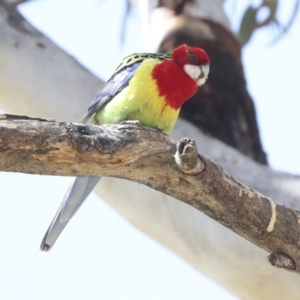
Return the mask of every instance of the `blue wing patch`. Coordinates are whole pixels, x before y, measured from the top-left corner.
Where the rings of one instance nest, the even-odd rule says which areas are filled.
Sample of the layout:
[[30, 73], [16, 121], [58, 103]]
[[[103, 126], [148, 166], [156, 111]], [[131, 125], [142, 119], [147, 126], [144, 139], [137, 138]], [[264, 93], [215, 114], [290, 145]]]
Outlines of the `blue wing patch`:
[[131, 65], [126, 66], [113, 75], [103, 87], [91, 103], [88, 108], [87, 112], [82, 119], [82, 123], [86, 123], [97, 111], [106, 105], [109, 101], [126, 87], [133, 76], [135, 71], [141, 63], [141, 60]]

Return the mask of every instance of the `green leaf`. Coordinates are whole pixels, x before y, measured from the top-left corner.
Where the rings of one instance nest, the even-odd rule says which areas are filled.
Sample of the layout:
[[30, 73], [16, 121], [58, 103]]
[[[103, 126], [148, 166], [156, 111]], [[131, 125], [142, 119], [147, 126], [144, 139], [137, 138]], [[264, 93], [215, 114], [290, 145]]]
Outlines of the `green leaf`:
[[244, 46], [250, 39], [256, 27], [256, 16], [258, 9], [249, 6], [246, 10], [242, 18], [242, 19], [239, 30], [238, 35], [239, 40], [242, 46]]

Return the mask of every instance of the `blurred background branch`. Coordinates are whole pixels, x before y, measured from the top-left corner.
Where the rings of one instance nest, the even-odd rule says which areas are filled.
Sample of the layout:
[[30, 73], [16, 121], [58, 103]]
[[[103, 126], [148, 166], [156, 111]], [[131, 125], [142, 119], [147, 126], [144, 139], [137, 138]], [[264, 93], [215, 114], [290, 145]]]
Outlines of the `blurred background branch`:
[[[253, 55], [247, 67], [254, 70], [246, 76], [241, 43], [237, 33], [242, 33], [244, 57], [252, 42], [258, 40], [261, 33], [268, 32], [263, 44], [268, 44], [268, 40], [279, 39], [276, 47], [283, 44], [297, 19], [298, 2], [274, 1], [197, 0], [191, 1], [144, 1], [120, 2], [101, 15], [87, 16], [84, 9], [89, 5], [83, 1], [79, 13], [75, 16], [74, 11], [79, 2], [69, 0], [67, 9], [63, 10], [63, 1], [58, 1], [55, 10], [35, 14], [40, 19], [47, 19], [51, 28], [59, 27], [57, 32], [67, 32], [60, 39], [61, 48], [51, 41], [59, 35], [44, 35], [41, 29], [31, 31], [32, 25], [24, 17], [17, 18], [16, 3], [0, 0], [0, 106], [8, 112], [71, 121], [79, 120], [102, 83], [90, 70], [103, 77], [102, 70], [107, 69], [107, 76], [112, 73], [112, 67], [118, 63], [121, 48], [131, 52], [160, 51], [169, 51], [181, 42], [203, 47], [208, 51], [212, 61], [211, 72], [208, 82], [184, 108], [177, 126], [172, 135], [176, 139], [186, 136], [196, 139], [200, 152], [219, 164], [238, 180], [287, 206], [300, 210], [299, 199], [299, 177], [272, 170], [266, 164], [274, 165], [275, 160], [270, 158], [275, 151], [281, 152], [284, 162], [296, 170], [298, 133], [295, 133], [297, 115], [296, 102], [296, 89], [295, 76], [288, 67], [295, 69], [298, 55], [291, 46], [279, 55], [266, 67], [261, 48]], [[13, 197], [25, 181], [23, 176], [21, 180], [12, 179], [10, 185], [3, 182], [3, 194], [7, 188], [7, 196], [3, 196], [2, 237], [8, 238], [1, 255], [3, 262], [9, 264], [13, 280], [9, 280], [9, 272], [2, 272], [4, 289], [8, 286], [5, 282], [13, 282], [13, 287], [22, 278], [21, 286], [26, 285], [27, 289], [20, 289], [23, 299], [25, 294], [37, 295], [40, 286], [44, 288], [39, 298], [43, 298], [45, 289], [58, 298], [64, 295], [77, 297], [81, 290], [83, 299], [90, 290], [93, 298], [100, 287], [98, 280], [99, 273], [104, 274], [101, 280], [105, 283], [112, 269], [115, 282], [115, 272], [127, 274], [118, 283], [118, 287], [129, 281], [128, 267], [121, 267], [125, 260], [113, 249], [125, 249], [128, 244], [128, 236], [112, 239], [113, 224], [117, 222], [113, 214], [109, 215], [114, 223], [98, 223], [91, 228], [87, 227], [94, 214], [94, 222], [104, 220], [109, 213], [106, 205], [88, 210], [86, 219], [80, 219], [84, 211], [76, 217], [56, 247], [57, 255], [40, 258], [36, 252], [44, 231], [56, 208], [52, 199], [60, 202], [63, 192], [53, 197], [52, 178], [48, 178], [44, 189], [39, 188], [38, 178], [32, 179], [32, 189], [26, 182], [26, 193], [16, 196], [8, 204], [7, 197]], [[266, 259], [266, 253], [190, 207], [148, 188], [125, 181], [104, 177], [97, 190], [104, 200], [131, 223], [236, 296], [243, 299], [283, 299], [288, 295], [290, 299], [300, 299], [299, 278], [271, 267]], [[141, 278], [151, 278], [149, 293], [155, 292], [161, 281], [154, 281], [166, 270], [174, 270], [165, 266], [153, 276], [149, 275], [134, 277], [134, 287], [142, 285]], [[249, 77], [256, 79], [262, 96], [255, 103], [265, 102], [266, 111], [257, 113], [250, 92], [257, 98], [257, 91]], [[154, 257], [152, 250], [142, 262], [161, 266], [170, 257], [169, 253], [158, 263], [160, 255], [152, 262], [148, 259]], [[41, 0], [24, 3], [17, 8], [24, 14], [25, 7], [31, 5], [49, 5], [54, 2]], [[82, 66], [84, 60], [78, 53], [79, 48], [85, 48], [87, 58], [92, 58], [88, 69]], [[97, 272], [82, 283], [82, 275], [78, 282], [71, 274], [93, 274], [90, 268], [95, 266]], [[257, 117], [263, 126], [270, 124], [269, 135], [264, 134], [262, 143]], [[33, 197], [34, 193], [38, 194], [38, 200], [24, 207], [18, 200]], [[96, 1], [93, 10], [111, 5], [112, 1]], [[17, 261], [25, 270], [42, 276], [20, 276], [22, 269], [16, 263]], [[265, 150], [270, 133], [274, 135], [272, 147]], [[105, 256], [105, 245], [109, 245], [109, 253], [114, 253], [112, 260]], [[94, 246], [89, 248], [89, 257], [84, 256], [86, 244]], [[283, 10], [289, 9], [286, 19], [280, 17]], [[185, 286], [190, 282], [185, 276], [180, 282]], [[141, 244], [143, 237], [139, 236], [134, 248]], [[170, 289], [176, 294], [179, 281]], [[146, 47], [141, 48], [141, 30]], [[271, 34], [275, 23], [278, 29], [275, 35]], [[135, 264], [130, 263], [130, 271], [134, 273]], [[108, 261], [112, 262], [105, 271], [103, 267]], [[116, 235], [127, 226], [125, 221]], [[80, 58], [81, 63], [73, 59], [75, 55]], [[112, 244], [123, 238], [122, 244]], [[204, 234], [202, 228], [209, 230], [209, 234]], [[109, 227], [108, 241], [104, 240]], [[139, 259], [134, 256], [130, 262], [135, 262]], [[71, 45], [66, 53], [67, 41]], [[8, 288], [10, 295], [16, 290]], [[288, 85], [282, 81], [288, 77]], [[224, 9], [230, 2], [230, 9]], [[23, 248], [20, 256], [20, 242]], [[123, 13], [118, 14], [122, 5]], [[62, 23], [58, 22], [61, 13]], [[104, 23], [91, 23], [96, 20]], [[3, 174], [6, 180], [10, 175]], [[132, 250], [125, 255], [131, 256]], [[135, 17], [134, 27], [131, 22]]]

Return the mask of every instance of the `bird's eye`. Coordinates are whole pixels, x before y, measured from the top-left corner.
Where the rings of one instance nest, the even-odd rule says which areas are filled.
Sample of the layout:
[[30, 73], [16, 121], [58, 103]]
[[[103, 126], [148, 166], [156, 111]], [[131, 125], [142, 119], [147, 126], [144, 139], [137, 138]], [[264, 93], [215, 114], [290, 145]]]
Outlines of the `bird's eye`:
[[188, 56], [191, 62], [195, 64], [198, 64], [199, 63], [198, 59], [194, 53], [190, 51], [188, 52]]

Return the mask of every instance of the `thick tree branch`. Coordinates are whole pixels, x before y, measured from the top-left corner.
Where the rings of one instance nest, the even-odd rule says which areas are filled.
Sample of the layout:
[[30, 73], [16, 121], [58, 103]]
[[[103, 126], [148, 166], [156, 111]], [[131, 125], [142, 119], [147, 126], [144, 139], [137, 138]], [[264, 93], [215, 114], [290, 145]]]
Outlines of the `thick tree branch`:
[[220, 167], [204, 157], [197, 154], [195, 143], [189, 139], [182, 139], [177, 143], [168, 136], [153, 129], [131, 124], [96, 126], [59, 122], [49, 120], [7, 115], [2, 115], [0, 122], [0, 169], [6, 171], [56, 175], [81, 176], [110, 176], [132, 180], [146, 185], [180, 200], [203, 212], [209, 216], [270, 253], [269, 262], [277, 267], [288, 269], [300, 274], [300, 244], [299, 240], [300, 232], [300, 216], [298, 212], [278, 204], [254, 190], [247, 187], [234, 179]]

